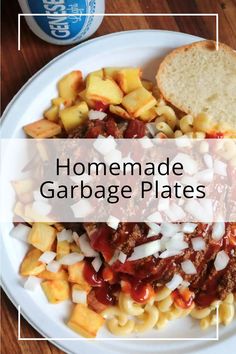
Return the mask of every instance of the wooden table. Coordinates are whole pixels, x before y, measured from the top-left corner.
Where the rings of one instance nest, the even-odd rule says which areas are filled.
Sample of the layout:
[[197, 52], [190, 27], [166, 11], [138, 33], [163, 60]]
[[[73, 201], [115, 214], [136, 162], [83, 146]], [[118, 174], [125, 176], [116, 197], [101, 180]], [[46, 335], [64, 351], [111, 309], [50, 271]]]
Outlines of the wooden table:
[[[36, 72], [56, 56], [70, 48], [70, 46], [57, 46], [51, 45], [41, 40], [30, 31], [23, 19], [21, 27], [21, 51], [17, 52], [17, 15], [20, 11], [17, 1], [9, 1], [3, 0], [2, 13], [2, 48], [3, 52], [2, 61], [2, 110], [6, 106], [26, 81]], [[219, 34], [220, 40], [236, 49], [236, 0], [116, 0], [106, 0], [106, 13], [219, 13]], [[148, 17], [127, 17], [118, 18], [105, 18], [101, 26], [93, 37], [113, 32], [134, 29], [164, 29], [184, 32], [210, 39], [216, 39], [214, 19], [209, 17]], [[1, 333], [2, 341], [2, 353], [20, 354], [19, 353], [47, 354], [51, 353], [56, 354], [63, 353], [48, 342], [23, 341], [17, 342], [17, 311], [3, 292], [1, 309], [2, 321]], [[22, 318], [21, 329], [21, 334], [25, 337], [37, 337], [40, 335]]]

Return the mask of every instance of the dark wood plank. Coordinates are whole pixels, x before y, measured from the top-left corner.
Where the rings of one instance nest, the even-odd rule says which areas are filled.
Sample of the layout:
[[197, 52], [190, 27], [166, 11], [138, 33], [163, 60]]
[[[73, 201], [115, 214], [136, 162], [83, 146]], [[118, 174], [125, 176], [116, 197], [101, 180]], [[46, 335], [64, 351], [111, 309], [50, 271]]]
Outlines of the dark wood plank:
[[[37, 37], [31, 32], [23, 19], [21, 26], [21, 52], [17, 52], [17, 15], [20, 10], [17, 1], [11, 1], [3, 0], [2, 9], [2, 108], [3, 110], [13, 97], [27, 80], [36, 72], [51, 60], [61, 53], [70, 48], [72, 46], [57, 46], [48, 44]], [[219, 28], [220, 40], [236, 49], [236, 0], [127, 0], [106, 0], [106, 13], [143, 13], [147, 12], [158, 13], [219, 13]], [[180, 17], [131, 17], [127, 16], [122, 18], [110, 17], [105, 18], [101, 26], [93, 37], [100, 36], [112, 32], [135, 29], [164, 29], [184, 32], [204, 37], [210, 39], [215, 39], [215, 24], [213, 18], [199, 17], [194, 18]], [[17, 342], [17, 311], [8, 299], [4, 293], [2, 293], [1, 320], [1, 325], [2, 353], [21, 354], [29, 353], [40, 354], [56, 354], [63, 353], [48, 342]], [[40, 335], [22, 318], [22, 336], [29, 337], [36, 337]]]

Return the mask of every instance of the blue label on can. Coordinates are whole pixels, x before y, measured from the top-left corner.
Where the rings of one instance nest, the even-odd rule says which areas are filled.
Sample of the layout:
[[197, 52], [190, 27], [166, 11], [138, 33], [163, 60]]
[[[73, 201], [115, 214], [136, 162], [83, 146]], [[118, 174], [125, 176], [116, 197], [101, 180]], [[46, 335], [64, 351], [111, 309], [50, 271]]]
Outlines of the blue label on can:
[[[44, 33], [53, 38], [59, 40], [67, 40], [80, 37], [84, 36], [89, 29], [93, 20], [93, 16], [88, 17], [80, 15], [88, 13], [93, 14], [95, 11], [96, 4], [96, 0], [89, 0], [91, 1], [83, 0], [28, 0], [28, 4], [30, 9], [32, 13], [40, 13], [47, 14], [47, 16], [36, 16], [34, 17], [37, 23]], [[56, 16], [56, 14], [75, 14], [72, 16]]]

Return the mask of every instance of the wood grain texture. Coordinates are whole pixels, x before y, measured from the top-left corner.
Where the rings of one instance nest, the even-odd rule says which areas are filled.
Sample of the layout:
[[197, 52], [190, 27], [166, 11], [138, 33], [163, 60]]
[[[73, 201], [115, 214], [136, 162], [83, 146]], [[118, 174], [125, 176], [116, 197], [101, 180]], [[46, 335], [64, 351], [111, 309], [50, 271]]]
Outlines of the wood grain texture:
[[[20, 10], [17, 1], [12, 1], [2, 0], [2, 108], [3, 110], [13, 97], [27, 80], [36, 72], [51, 60], [61, 53], [69, 49], [71, 46], [56, 46], [48, 44], [37, 37], [29, 30], [24, 20], [22, 21], [21, 30], [21, 51], [17, 52], [17, 15]], [[147, 12], [158, 13], [219, 13], [219, 28], [220, 40], [236, 49], [236, 0], [106, 0], [106, 13], [143, 13]], [[184, 32], [200, 36], [209, 39], [215, 39], [215, 24], [213, 19], [208, 17], [194, 17], [189, 18], [185, 17], [131, 17], [128, 16], [120, 18], [105, 17], [101, 26], [93, 37], [100, 36], [112, 32], [135, 29], [164, 29]], [[29, 353], [38, 354], [56, 354], [63, 353], [48, 342], [43, 342], [17, 341], [17, 311], [3, 292], [2, 296], [1, 317], [1, 325], [2, 353], [21, 354]], [[22, 327], [21, 325], [22, 336], [29, 337], [36, 337], [40, 335], [22, 318]]]

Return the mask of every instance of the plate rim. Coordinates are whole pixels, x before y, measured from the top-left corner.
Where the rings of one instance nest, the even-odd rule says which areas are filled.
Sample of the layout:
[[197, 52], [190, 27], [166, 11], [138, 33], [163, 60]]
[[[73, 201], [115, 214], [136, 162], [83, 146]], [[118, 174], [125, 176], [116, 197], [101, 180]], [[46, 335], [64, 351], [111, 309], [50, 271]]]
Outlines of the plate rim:
[[[0, 125], [1, 131], [4, 127], [7, 119], [8, 114], [12, 107], [17, 101], [17, 100], [28, 86], [44, 71], [54, 64], [56, 62], [60, 60], [64, 57], [77, 50], [83, 47], [89, 46], [95, 42], [103, 41], [105, 39], [112, 37], [134, 34], [139, 34], [144, 33], [148, 35], [148, 33], [155, 33], [158, 37], [158, 34], [164, 35], [165, 34], [176, 36], [185, 37], [190, 40], [197, 41], [204, 40], [203, 38], [186, 33], [174, 31], [162, 30], [153, 30], [148, 29], [144, 30], [137, 30], [121, 31], [113, 33], [108, 34], [94, 38], [90, 39], [71, 48], [65, 51], [51, 60], [40, 69], [31, 77], [27, 80], [17, 93], [15, 94], [7, 105], [3, 112]], [[6, 284], [4, 280], [3, 272], [1, 272], [1, 285], [4, 291], [9, 299], [18, 311], [18, 306], [16, 300], [12, 295], [12, 292]], [[21, 309], [21, 314], [34, 329], [44, 337], [45, 337], [44, 331], [25, 313], [24, 309]], [[66, 347], [58, 341], [48, 340], [50, 342], [54, 345], [69, 354]], [[75, 352], [70, 351], [71, 354]], [[6, 257], [6, 250], [5, 252], [4, 252]], [[4, 250], [4, 247], [1, 248]]]

